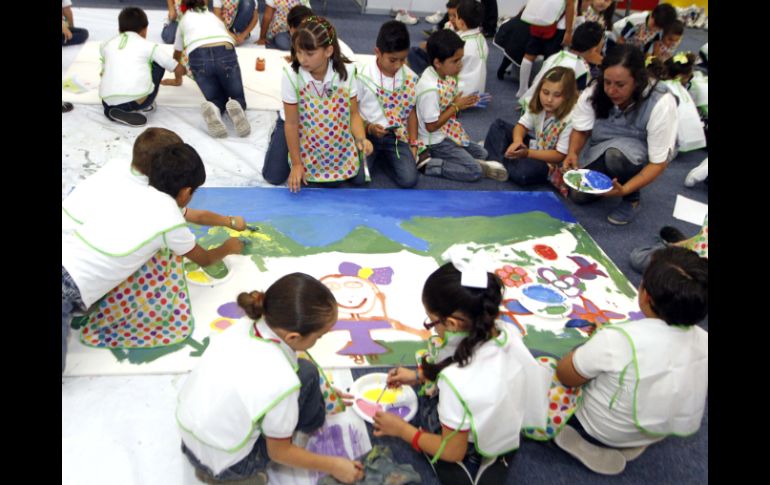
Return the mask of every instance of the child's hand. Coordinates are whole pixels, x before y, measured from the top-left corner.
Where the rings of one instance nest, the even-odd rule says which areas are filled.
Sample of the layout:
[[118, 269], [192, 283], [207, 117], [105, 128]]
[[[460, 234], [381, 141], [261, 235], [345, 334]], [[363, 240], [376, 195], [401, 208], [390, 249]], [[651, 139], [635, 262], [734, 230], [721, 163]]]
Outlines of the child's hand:
[[612, 181], [613, 188], [607, 192], [602, 194], [603, 196], [608, 197], [619, 196], [623, 196], [627, 195], [624, 190], [624, 187], [617, 180], [617, 178], [613, 178]]
[[307, 185], [307, 181], [305, 175], [305, 171], [304, 166], [300, 165], [292, 165], [288, 180], [288, 186], [291, 192], [299, 192], [302, 184]]
[[377, 138], [381, 138], [387, 134], [387, 130], [383, 126], [379, 124], [374, 123], [368, 125], [367, 129], [367, 133], [376, 136]]
[[247, 226], [245, 220], [242, 216], [232, 216], [232, 220], [235, 222], [234, 227], [231, 224], [229, 220], [228, 221], [227, 226], [234, 230], [239, 231], [243, 231], [247, 229]]
[[284, 59], [287, 63], [291, 63], [292, 59], [291, 60], [291, 55], [286, 55], [285, 57], [284, 55]]
[[368, 139], [364, 139], [364, 152], [366, 156], [370, 156], [373, 151], [373, 145]]
[[578, 168], [578, 155], [570, 153], [563, 160], [562, 164], [564, 171], [574, 170]]
[[472, 94], [464, 97], [462, 91], [454, 98], [453, 103], [458, 106], [459, 109], [463, 110], [473, 106], [479, 101], [479, 96], [475, 94]]
[[244, 247], [244, 243], [237, 238], [231, 237], [223, 243], [222, 247], [224, 247], [228, 255], [233, 254], [240, 254]]
[[348, 393], [342, 392], [339, 388], [335, 387], [333, 387], [334, 392], [339, 396], [345, 406], [352, 406], [354, 397], [353, 395]]
[[505, 158], [516, 159], [523, 158], [527, 158], [529, 149], [524, 143], [518, 142], [514, 142], [509, 146], [504, 155]]
[[257, 45], [266, 45], [266, 38], [258, 38], [256, 42]]
[[389, 387], [398, 387], [404, 385], [413, 385], [417, 383], [417, 374], [413, 371], [409, 369], [400, 367], [389, 370], [387, 377], [387, 383]]
[[341, 482], [346, 483], [352, 483], [364, 479], [364, 467], [362, 463], [345, 458], [337, 457], [328, 457], [334, 461], [331, 472], [332, 476]]
[[393, 436], [398, 437], [402, 435], [405, 427], [409, 426], [407, 422], [397, 415], [383, 411], [377, 411], [373, 417], [374, 423], [373, 435], [377, 437], [388, 436]]
[[62, 33], [65, 37], [65, 41], [70, 41], [73, 35], [69, 28], [68, 28], [67, 24], [63, 19], [62, 21]]

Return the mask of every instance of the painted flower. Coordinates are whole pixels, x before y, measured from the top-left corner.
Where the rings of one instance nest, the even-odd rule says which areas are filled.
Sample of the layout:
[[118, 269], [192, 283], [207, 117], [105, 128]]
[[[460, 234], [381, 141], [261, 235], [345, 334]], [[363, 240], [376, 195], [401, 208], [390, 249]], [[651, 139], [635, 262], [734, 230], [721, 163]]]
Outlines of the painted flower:
[[505, 286], [510, 287], [518, 287], [524, 284], [532, 282], [524, 268], [518, 266], [514, 267], [510, 265], [504, 265], [503, 267], [496, 270], [495, 272], [502, 280]]
[[583, 290], [579, 287], [580, 280], [571, 274], [566, 274], [561, 276], [557, 276], [555, 271], [550, 268], [540, 268], [538, 271], [538, 276], [562, 292], [566, 297], [573, 298], [580, 295]]
[[526, 336], [527, 332], [523, 325], [516, 318], [517, 315], [532, 315], [532, 313], [519, 303], [519, 302], [516, 298], [502, 300], [502, 308], [500, 312], [500, 318], [504, 321], [514, 324], [519, 330], [522, 336]]
[[557, 260], [558, 256], [555, 250], [551, 247], [547, 245], [542, 244], [534, 245], [534, 252], [544, 259], [551, 260]]

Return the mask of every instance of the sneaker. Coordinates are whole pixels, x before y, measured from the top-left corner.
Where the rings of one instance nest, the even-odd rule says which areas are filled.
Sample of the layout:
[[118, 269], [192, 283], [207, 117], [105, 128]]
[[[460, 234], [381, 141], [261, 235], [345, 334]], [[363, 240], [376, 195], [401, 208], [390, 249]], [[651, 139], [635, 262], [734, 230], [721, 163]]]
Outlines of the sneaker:
[[408, 25], [412, 25], [417, 24], [419, 20], [415, 17], [410, 15], [406, 10], [400, 10], [396, 16], [395, 20], [403, 23]]
[[144, 126], [147, 122], [147, 118], [143, 114], [134, 112], [127, 111], [117, 108], [111, 108], [108, 113], [108, 117], [112, 120], [121, 123], [131, 126], [137, 126], [135, 127]]
[[436, 30], [432, 29], [423, 29], [422, 32], [423, 36], [427, 38], [428, 37], [433, 34]]
[[505, 483], [507, 480], [509, 469], [509, 465], [506, 456], [504, 455], [498, 457], [489, 459], [487, 458], [483, 459], [477, 475], [476, 483]]
[[648, 446], [637, 446], [639, 447], [625, 448], [619, 448], [617, 449], [624, 457], [627, 462], [633, 461], [643, 454], [647, 447]]
[[427, 16], [425, 17], [425, 21], [432, 24], [437, 24], [442, 20], [444, 16], [444, 12], [440, 11], [436, 11], [433, 15]]
[[156, 109], [156, 102], [153, 101], [152, 104], [140, 110], [139, 111], [147, 113], [152, 112]]
[[503, 164], [499, 162], [495, 161], [481, 160], [476, 160], [481, 166], [484, 177], [503, 182], [508, 179], [508, 173]]
[[226, 104], [226, 110], [235, 126], [236, 132], [241, 138], [249, 135], [251, 131], [250, 124], [239, 102], [231, 98]]
[[640, 202], [633, 203], [623, 199], [618, 206], [610, 212], [607, 218], [609, 222], [615, 225], [625, 225], [632, 221], [636, 215], [640, 210], [641, 206]]
[[69, 112], [73, 110], [74, 109], [74, 105], [71, 103], [62, 101], [62, 113]]
[[419, 155], [418, 160], [416, 167], [417, 170], [423, 173], [426, 166], [431, 160], [431, 158], [428, 154], [427, 149], [426, 151]]
[[687, 187], [693, 187], [697, 183], [706, 180], [708, 176], [708, 158], [706, 158], [696, 167], [689, 172], [685, 179], [684, 184]]
[[626, 459], [618, 450], [597, 446], [585, 440], [573, 427], [566, 425], [558, 435], [554, 438], [554, 442], [562, 449], [580, 461], [588, 468], [596, 473], [607, 475], [616, 475], [621, 473], [625, 469], [626, 463]]
[[201, 106], [203, 116], [206, 123], [209, 134], [215, 138], [222, 138], [227, 136], [227, 130], [222, 120], [220, 112], [217, 106], [211, 102], [205, 101]]

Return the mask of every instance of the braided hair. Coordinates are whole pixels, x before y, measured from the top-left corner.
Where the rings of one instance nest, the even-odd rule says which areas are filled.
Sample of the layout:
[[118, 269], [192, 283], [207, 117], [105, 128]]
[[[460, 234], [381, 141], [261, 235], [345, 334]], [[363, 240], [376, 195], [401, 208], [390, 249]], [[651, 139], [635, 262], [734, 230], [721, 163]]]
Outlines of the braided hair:
[[428, 363], [424, 356], [422, 363], [423, 375], [428, 379], [434, 381], [442, 370], [452, 363], [456, 363], [461, 367], [467, 365], [475, 350], [484, 343], [494, 337], [495, 322], [503, 296], [503, 285], [499, 277], [492, 273], [487, 273], [487, 288], [476, 288], [461, 286], [461, 272], [451, 263], [447, 263], [438, 269], [428, 277], [423, 289], [422, 300], [426, 309], [443, 320], [449, 317], [455, 312], [460, 312], [469, 319], [469, 333], [459, 344], [454, 354], [435, 364]]
[[292, 45], [291, 49], [292, 69], [297, 73], [300, 64], [296, 55], [296, 50], [301, 49], [305, 51], [310, 51], [331, 46], [333, 47], [332, 62], [332, 67], [338, 74], [343, 81], [347, 79], [347, 70], [344, 64], [353, 62], [342, 54], [339, 45], [335, 27], [325, 18], [316, 16], [310, 16], [303, 19], [292, 36]]

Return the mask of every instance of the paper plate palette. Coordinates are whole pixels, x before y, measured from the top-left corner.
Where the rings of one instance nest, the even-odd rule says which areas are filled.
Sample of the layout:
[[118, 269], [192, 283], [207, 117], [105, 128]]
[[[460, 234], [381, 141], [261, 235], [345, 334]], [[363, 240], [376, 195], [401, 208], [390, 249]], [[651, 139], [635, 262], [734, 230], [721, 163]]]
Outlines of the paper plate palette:
[[408, 422], [416, 415], [418, 408], [418, 399], [414, 390], [409, 386], [402, 386], [398, 388], [388, 388], [384, 393], [378, 405], [376, 402], [387, 382], [387, 373], [371, 373], [363, 376], [356, 380], [350, 388], [350, 392], [354, 397], [353, 409], [362, 419], [373, 424], [373, 416], [379, 409], [389, 412], [401, 417]]
[[192, 285], [199, 286], [214, 286], [226, 282], [232, 275], [232, 268], [223, 260], [213, 265], [204, 268], [191, 261], [187, 260], [184, 265], [184, 269], [187, 282]]
[[592, 194], [600, 194], [608, 192], [612, 189], [612, 180], [605, 174], [597, 171], [586, 169], [580, 169], [576, 170], [571, 170], [563, 174], [563, 179], [566, 185], [580, 192]]
[[557, 289], [550, 285], [539, 283], [529, 283], [519, 287], [520, 296], [518, 301], [525, 308], [534, 314], [546, 318], [562, 318], [567, 315], [572, 311], [572, 305], [567, 301], [567, 297]]

